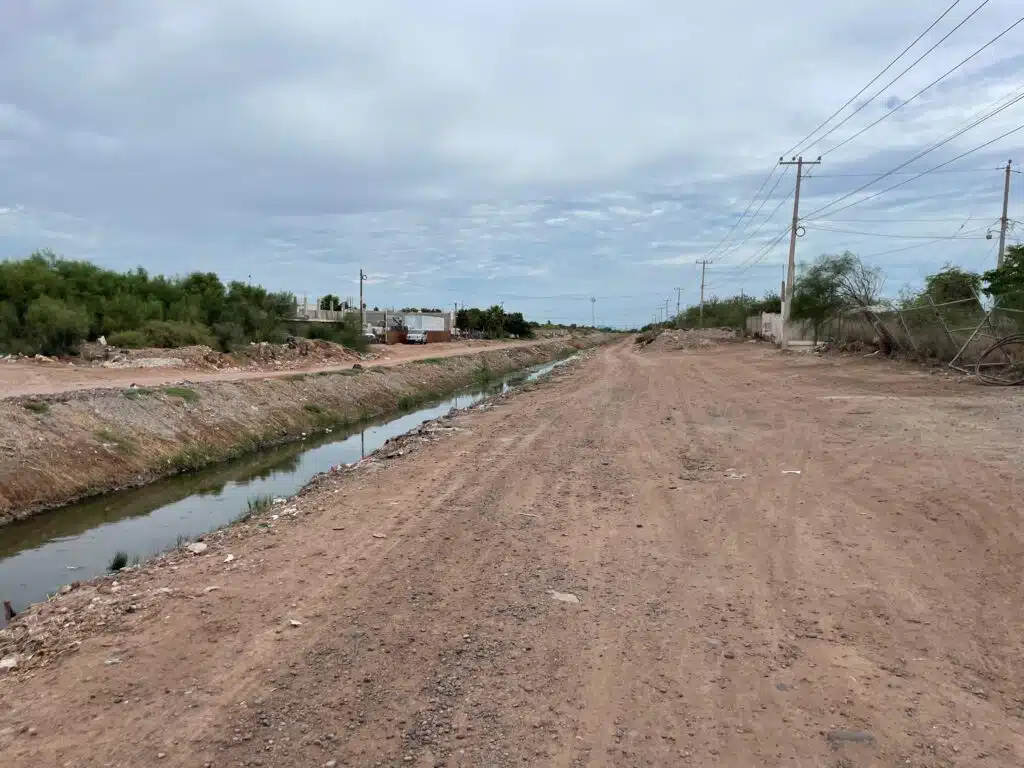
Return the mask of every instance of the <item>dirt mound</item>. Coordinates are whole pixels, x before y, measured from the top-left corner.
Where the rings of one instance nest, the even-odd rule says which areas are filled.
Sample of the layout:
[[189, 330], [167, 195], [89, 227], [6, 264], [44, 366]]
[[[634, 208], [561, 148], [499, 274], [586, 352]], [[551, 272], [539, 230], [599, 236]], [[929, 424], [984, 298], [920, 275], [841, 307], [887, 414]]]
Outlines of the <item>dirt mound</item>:
[[739, 336], [734, 330], [726, 328], [715, 328], [717, 329], [664, 330], [648, 343], [642, 346], [658, 350], [667, 351], [683, 349], [701, 349], [713, 347], [720, 343], [735, 341]]
[[321, 363], [355, 361], [366, 359], [364, 355], [329, 341], [292, 338], [286, 344], [273, 344], [266, 342], [252, 343], [229, 355], [201, 345], [169, 349], [153, 348], [129, 350], [106, 347], [105, 359], [101, 358], [100, 365], [107, 368], [157, 368], [170, 367], [197, 370], [286, 370], [309, 367]]
[[323, 340], [313, 340], [293, 338], [285, 344], [253, 343], [232, 355], [241, 367], [268, 370], [299, 367], [308, 367], [311, 363], [341, 361], [358, 361], [366, 358], [362, 355], [338, 344]]

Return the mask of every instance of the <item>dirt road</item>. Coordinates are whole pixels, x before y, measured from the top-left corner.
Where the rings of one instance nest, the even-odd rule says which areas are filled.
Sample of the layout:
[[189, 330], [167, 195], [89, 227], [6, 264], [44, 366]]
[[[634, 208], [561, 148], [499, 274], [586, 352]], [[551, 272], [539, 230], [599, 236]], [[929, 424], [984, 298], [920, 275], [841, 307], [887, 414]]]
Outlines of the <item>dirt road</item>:
[[[253, 370], [199, 371], [182, 368], [111, 368], [80, 366], [72, 367], [62, 363], [0, 362], [0, 397], [52, 394], [76, 390], [108, 387], [123, 388], [133, 383], [139, 386], [159, 386], [179, 382], [186, 379], [190, 381], [239, 380], [293, 375], [297, 372], [331, 371], [352, 368], [351, 360], [342, 364], [311, 366], [307, 368], [296, 367], [278, 371]], [[364, 362], [365, 366], [389, 366], [420, 359], [468, 354], [490, 349], [500, 349], [532, 342], [515, 341], [502, 342], [475, 340], [429, 345], [415, 345], [373, 346], [372, 351], [382, 354], [381, 358]]]
[[1019, 496], [1024, 473], [1019, 446], [1024, 416], [1020, 394], [988, 390], [885, 364], [784, 357], [762, 346], [737, 344], [696, 351], [639, 352], [620, 344], [601, 350], [579, 368], [487, 410], [456, 417], [456, 432], [415, 452], [330, 478], [295, 504], [298, 517], [237, 540], [211, 541], [209, 551], [176, 568], [127, 576], [112, 596], [126, 611], [86, 637], [79, 650], [48, 666], [0, 679], [0, 752], [5, 766], [724, 766], [1024, 766], [1024, 553]]

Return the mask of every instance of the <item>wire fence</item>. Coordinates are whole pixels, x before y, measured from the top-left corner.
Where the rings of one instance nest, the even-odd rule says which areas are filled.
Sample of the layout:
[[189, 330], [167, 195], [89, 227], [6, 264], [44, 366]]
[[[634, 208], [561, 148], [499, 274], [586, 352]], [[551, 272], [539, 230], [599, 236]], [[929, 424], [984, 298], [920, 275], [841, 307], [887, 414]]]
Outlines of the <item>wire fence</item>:
[[945, 361], [953, 368], [966, 373], [974, 373], [985, 352], [994, 344], [1024, 332], [1024, 292], [1003, 296], [987, 304], [980, 295], [948, 301], [937, 300], [926, 292], [907, 305], [885, 311], [860, 312], [836, 319], [822, 335], [842, 341], [882, 342], [898, 351], [917, 357]]

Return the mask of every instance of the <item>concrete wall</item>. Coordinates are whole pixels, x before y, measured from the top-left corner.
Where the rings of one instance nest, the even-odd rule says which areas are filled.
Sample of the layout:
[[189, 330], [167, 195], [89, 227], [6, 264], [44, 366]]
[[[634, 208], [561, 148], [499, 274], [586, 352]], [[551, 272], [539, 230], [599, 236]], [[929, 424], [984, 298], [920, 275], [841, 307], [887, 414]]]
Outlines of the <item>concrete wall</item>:
[[[753, 334], [758, 333], [763, 337], [775, 343], [781, 343], [783, 326], [781, 313], [772, 313], [764, 312], [759, 315], [749, 316], [746, 322], [747, 332]], [[808, 321], [791, 321], [789, 325], [789, 339], [794, 342], [813, 341], [814, 337], [814, 325]], [[819, 338], [826, 338], [831, 335], [829, 327], [824, 327], [819, 334]]]

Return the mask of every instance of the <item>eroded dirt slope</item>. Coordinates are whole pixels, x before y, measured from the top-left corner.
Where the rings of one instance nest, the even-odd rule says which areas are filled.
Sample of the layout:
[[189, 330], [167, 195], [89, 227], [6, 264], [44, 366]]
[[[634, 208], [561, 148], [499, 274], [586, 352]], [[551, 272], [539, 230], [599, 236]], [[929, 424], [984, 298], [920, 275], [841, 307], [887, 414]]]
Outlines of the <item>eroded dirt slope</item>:
[[143, 483], [177, 471], [194, 469], [271, 444], [351, 423], [414, 404], [416, 400], [473, 384], [483, 372], [493, 377], [569, 354], [608, 337], [597, 335], [584, 339], [551, 341], [435, 358], [399, 366], [314, 372], [292, 372], [286, 376], [185, 382], [175, 387], [81, 390], [40, 397], [0, 399], [0, 524], [88, 494]]
[[577, 369], [489, 409], [450, 420], [459, 430], [402, 456], [327, 478], [288, 506], [296, 513], [250, 525], [250, 534], [211, 539], [207, 553], [124, 577], [117, 589], [87, 587], [46, 606], [47, 616], [73, 618], [94, 597], [117, 613], [101, 627], [93, 621], [78, 650], [40, 667], [35, 660], [0, 680], [0, 749], [5, 765], [524, 766], [1021, 766], [1024, 762], [1022, 547], [1020, 509], [1022, 405], [1013, 395], [860, 361], [786, 360], [760, 346], [738, 345], [655, 354], [616, 344]]

